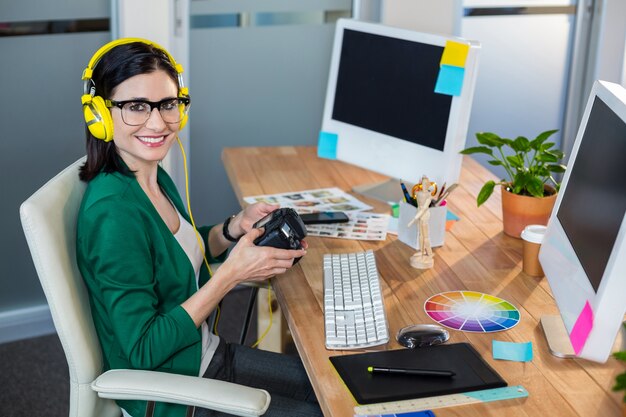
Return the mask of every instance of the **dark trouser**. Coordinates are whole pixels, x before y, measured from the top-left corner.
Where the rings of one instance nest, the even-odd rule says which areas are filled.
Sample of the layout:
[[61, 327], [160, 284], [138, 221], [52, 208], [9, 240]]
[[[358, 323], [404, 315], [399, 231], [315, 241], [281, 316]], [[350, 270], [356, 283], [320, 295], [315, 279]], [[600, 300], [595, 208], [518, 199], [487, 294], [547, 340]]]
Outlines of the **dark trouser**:
[[[251, 387], [267, 390], [271, 396], [271, 402], [269, 408], [263, 416], [274, 417], [320, 417], [322, 413], [301, 361], [298, 357], [275, 353], [251, 348], [237, 344], [228, 344], [222, 338], [208, 368], [203, 377], [231, 382]], [[195, 417], [220, 417], [226, 414], [204, 409], [196, 409]]]

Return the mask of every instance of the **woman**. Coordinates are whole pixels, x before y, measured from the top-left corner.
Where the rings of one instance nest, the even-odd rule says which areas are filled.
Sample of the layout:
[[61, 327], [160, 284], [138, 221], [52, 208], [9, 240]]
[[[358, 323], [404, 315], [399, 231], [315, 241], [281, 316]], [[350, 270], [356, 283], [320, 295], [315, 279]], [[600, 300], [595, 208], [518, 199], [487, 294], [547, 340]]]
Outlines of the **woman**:
[[[159, 164], [177, 139], [177, 133], [186, 120], [189, 100], [180, 75], [182, 69], [165, 50], [147, 41], [121, 40], [106, 45], [98, 51], [83, 74], [86, 85], [82, 101], [88, 126], [86, 163], [81, 167], [80, 178], [88, 183], [79, 214], [77, 228], [77, 261], [89, 292], [93, 318], [103, 352], [105, 369], [146, 369], [225, 380], [265, 389], [273, 396], [267, 416], [317, 416], [321, 414], [300, 359], [229, 344], [209, 331], [206, 320], [222, 298], [240, 282], [261, 281], [285, 272], [297, 258], [306, 254], [306, 250], [285, 250], [256, 246], [252, 243], [263, 231], [251, 228], [254, 223], [278, 207], [262, 203], [252, 205], [220, 225], [199, 228], [199, 239], [172, 181]], [[144, 416], [146, 402], [118, 401], [126, 416]], [[170, 404], [157, 404], [155, 416], [184, 416], [186, 407]], [[203, 265], [204, 255], [210, 261], [222, 261], [222, 265], [209, 280], [208, 266]], [[218, 415], [206, 410], [196, 410], [196, 416]], [[232, 241], [238, 241], [227, 258], [225, 254]]]

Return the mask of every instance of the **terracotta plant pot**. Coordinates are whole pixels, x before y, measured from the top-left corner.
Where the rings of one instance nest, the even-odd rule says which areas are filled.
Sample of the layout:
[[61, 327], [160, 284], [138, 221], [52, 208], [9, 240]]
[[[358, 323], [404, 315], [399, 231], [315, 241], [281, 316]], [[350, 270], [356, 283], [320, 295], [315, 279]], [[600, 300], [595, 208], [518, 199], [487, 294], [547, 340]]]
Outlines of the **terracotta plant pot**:
[[535, 224], [546, 225], [548, 221], [556, 200], [557, 195], [554, 188], [546, 185], [545, 189], [553, 194], [542, 198], [514, 194], [506, 190], [506, 187], [502, 186], [502, 199], [503, 221], [504, 233], [515, 238], [520, 238], [520, 234], [527, 225]]

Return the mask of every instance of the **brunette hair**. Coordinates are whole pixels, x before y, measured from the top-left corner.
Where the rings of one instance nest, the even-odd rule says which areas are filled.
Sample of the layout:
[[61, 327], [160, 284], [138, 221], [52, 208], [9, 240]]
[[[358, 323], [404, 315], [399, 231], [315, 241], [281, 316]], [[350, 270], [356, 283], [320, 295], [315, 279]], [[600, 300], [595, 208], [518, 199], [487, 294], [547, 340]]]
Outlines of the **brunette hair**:
[[[143, 42], [135, 42], [116, 46], [101, 57], [93, 71], [92, 81], [97, 95], [106, 100], [113, 95], [117, 86], [126, 80], [137, 75], [151, 73], [161, 69], [169, 75], [179, 88], [178, 75], [168, 55], [161, 49]], [[86, 127], [86, 146], [87, 158], [85, 164], [80, 167], [79, 176], [81, 180], [87, 182], [93, 179], [101, 172], [109, 173], [116, 172], [131, 176], [133, 174], [123, 162], [118, 154], [114, 141], [107, 142], [94, 137]]]

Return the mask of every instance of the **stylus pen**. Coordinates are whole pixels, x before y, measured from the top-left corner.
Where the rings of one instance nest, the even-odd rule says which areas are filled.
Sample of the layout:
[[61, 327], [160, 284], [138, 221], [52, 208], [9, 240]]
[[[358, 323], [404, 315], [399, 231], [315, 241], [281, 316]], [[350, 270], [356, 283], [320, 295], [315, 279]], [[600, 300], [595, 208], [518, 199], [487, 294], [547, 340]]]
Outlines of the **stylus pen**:
[[400, 368], [378, 367], [370, 366], [367, 371], [371, 373], [398, 374], [408, 375], [429, 376], [448, 377], [452, 377], [456, 375], [456, 373], [452, 371], [446, 370], [415, 369], [404, 368]]

